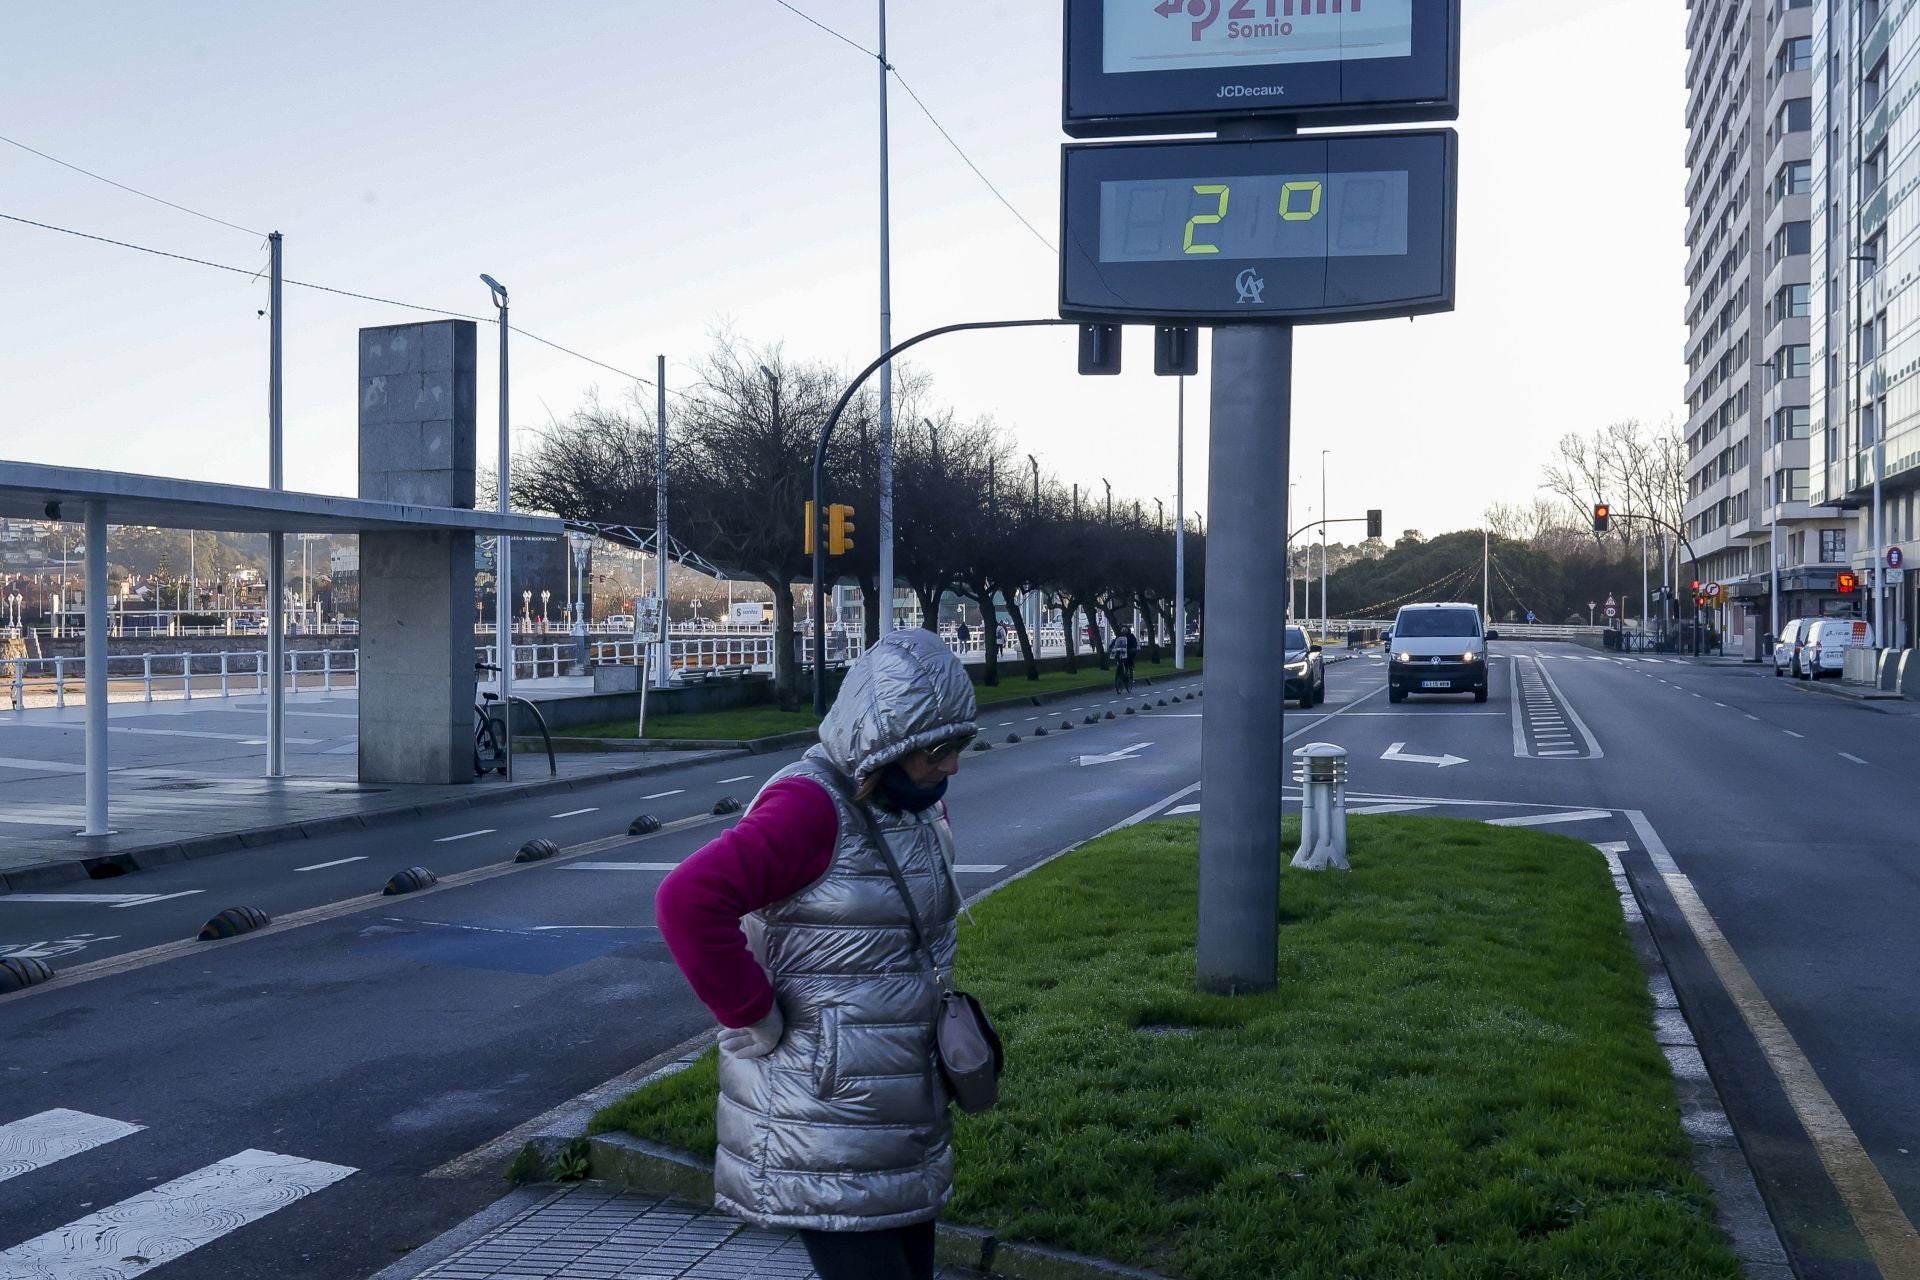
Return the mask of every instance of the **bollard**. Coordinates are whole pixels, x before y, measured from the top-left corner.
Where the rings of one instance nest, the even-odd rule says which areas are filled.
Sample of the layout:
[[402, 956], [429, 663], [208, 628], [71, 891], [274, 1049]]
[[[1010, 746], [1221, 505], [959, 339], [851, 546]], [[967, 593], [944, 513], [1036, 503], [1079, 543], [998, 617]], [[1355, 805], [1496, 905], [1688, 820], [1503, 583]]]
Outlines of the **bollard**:
[[1310, 743], [1294, 751], [1296, 763], [1294, 778], [1303, 787], [1301, 845], [1290, 866], [1305, 869], [1348, 869], [1345, 792], [1348, 770], [1346, 749], [1331, 743]]

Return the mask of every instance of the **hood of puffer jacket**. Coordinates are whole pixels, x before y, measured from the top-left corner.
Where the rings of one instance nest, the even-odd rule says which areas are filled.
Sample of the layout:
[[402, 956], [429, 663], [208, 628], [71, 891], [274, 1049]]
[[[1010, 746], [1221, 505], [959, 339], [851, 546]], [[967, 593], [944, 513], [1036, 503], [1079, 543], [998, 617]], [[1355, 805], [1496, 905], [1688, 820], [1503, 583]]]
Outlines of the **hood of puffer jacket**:
[[888, 633], [853, 665], [819, 729], [821, 745], [833, 763], [856, 782], [913, 751], [976, 729], [974, 689], [959, 659], [939, 637], [921, 628]]

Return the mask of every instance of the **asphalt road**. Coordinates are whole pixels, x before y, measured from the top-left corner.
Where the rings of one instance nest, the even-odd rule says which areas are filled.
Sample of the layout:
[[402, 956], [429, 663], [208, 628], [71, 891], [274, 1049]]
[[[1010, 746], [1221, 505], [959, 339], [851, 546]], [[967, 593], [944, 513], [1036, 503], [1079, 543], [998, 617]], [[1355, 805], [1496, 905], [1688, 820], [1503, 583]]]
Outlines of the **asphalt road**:
[[[788, 755], [709, 762], [664, 775], [399, 826], [182, 864], [89, 887], [153, 897], [138, 905], [0, 902], [0, 939], [83, 940], [72, 961], [121, 956], [186, 935], [218, 907], [243, 902], [325, 918], [64, 988], [1, 999], [0, 1126], [59, 1107], [148, 1127], [9, 1180], [0, 1277], [11, 1246], [251, 1147], [355, 1171], [195, 1251], [194, 1275], [363, 1277], [499, 1194], [493, 1176], [432, 1180], [421, 1175], [707, 1026], [649, 926], [659, 876], [720, 827], [703, 816], [722, 793], [745, 799]], [[1854, 1280], [1920, 1216], [1920, 1083], [1915, 1074], [1918, 793], [1901, 779], [1920, 716], [1869, 709], [1775, 680], [1759, 669], [1593, 652], [1569, 645], [1495, 643], [1490, 701], [1420, 696], [1389, 706], [1378, 657], [1329, 664], [1327, 704], [1286, 713], [1286, 742], [1335, 741], [1351, 754], [1350, 810], [1433, 814], [1555, 830], [1617, 853], [1637, 886], [1711, 1070], [1802, 1276]], [[951, 797], [967, 887], [983, 888], [1142, 810], [1205, 813], [1198, 748], [1203, 699], [1082, 726], [1104, 697], [990, 718], [992, 740], [1017, 731], [1028, 741], [968, 756]], [[352, 901], [414, 863], [488, 877], [414, 897]], [[489, 874], [534, 834], [590, 849], [562, 862]], [[1883, 1183], [1893, 1214], [1860, 1231], [1862, 1171]], [[640, 811], [684, 824], [639, 841], [621, 834]], [[1752, 976], [1753, 992], [1728, 995], [1726, 956]]]
[[[85, 938], [69, 977], [0, 1000], [0, 1180], [5, 1180], [0, 1276], [136, 1275], [166, 1240], [206, 1239], [167, 1274], [327, 1280], [366, 1277], [500, 1195], [497, 1165], [463, 1178], [423, 1175], [712, 1025], [673, 967], [652, 923], [652, 896], [663, 874], [731, 820], [704, 817], [722, 793], [745, 800], [791, 754], [711, 762], [678, 772], [393, 827], [177, 864], [86, 887], [150, 899], [131, 906], [0, 897], [6, 937]], [[1173, 799], [1198, 778], [1199, 719], [1154, 712], [1083, 725], [1084, 716], [1122, 710], [1107, 695], [987, 718], [994, 749], [968, 755], [951, 794], [964, 889], [981, 890], [1099, 831]], [[240, 903], [262, 906], [280, 921], [268, 932], [212, 947], [180, 945], [213, 910]], [[444, 876], [491, 867], [497, 874], [407, 897], [367, 898], [393, 870], [422, 862]], [[536, 834], [588, 852], [511, 869], [503, 860]], [[650, 837], [626, 838], [627, 821], [642, 811], [679, 824]], [[1152, 701], [1197, 689], [1198, 680], [1155, 686]]]

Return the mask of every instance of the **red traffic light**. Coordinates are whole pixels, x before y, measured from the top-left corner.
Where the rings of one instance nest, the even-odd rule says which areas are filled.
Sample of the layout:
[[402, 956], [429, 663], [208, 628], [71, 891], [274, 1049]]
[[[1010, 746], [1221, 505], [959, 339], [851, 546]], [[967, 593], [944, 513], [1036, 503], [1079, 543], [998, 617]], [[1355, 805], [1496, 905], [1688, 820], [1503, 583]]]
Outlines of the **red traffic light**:
[[1701, 585], [1699, 580], [1692, 580], [1690, 584], [1691, 589], [1697, 594], [1698, 594]]
[[1841, 571], [1837, 576], [1837, 589], [1842, 594], [1848, 594], [1856, 591], [1859, 583], [1858, 575], [1851, 571]]

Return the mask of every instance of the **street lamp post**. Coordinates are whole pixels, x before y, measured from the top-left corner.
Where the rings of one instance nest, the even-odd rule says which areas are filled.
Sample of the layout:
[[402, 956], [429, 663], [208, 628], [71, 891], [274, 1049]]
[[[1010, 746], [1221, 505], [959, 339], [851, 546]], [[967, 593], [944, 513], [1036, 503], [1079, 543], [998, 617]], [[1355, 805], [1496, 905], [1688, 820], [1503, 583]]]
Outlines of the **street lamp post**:
[[[1028, 593], [1029, 628], [1032, 634], [1035, 654], [1039, 654], [1041, 623], [1041, 604], [1040, 593], [1037, 587]], [[1031, 517], [1037, 530], [1039, 509], [1039, 472], [1037, 460], [1034, 455], [1028, 454], [1032, 478]]]
[[588, 632], [584, 594], [588, 559], [593, 540], [592, 534], [580, 530], [573, 530], [568, 536], [575, 573], [575, 588], [572, 631], [575, 636], [584, 638]]
[[[503, 727], [503, 777], [513, 780], [512, 720], [513, 714], [511, 700], [513, 672], [511, 601], [511, 539], [504, 531], [497, 536], [495, 562], [497, 679]], [[510, 513], [509, 341], [509, 295], [505, 287], [484, 272], [479, 278], [488, 286], [498, 313], [499, 339], [498, 404], [499, 422], [497, 485], [497, 508], [502, 517]]]
[[1326, 513], [1328, 509], [1326, 493], [1326, 460], [1330, 450], [1322, 449], [1321, 479], [1322, 497], [1321, 509], [1322, 521], [1321, 530], [1322, 540], [1321, 573], [1321, 643], [1325, 643], [1328, 628], [1327, 595], [1327, 537], [1328, 527]]

